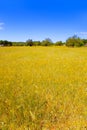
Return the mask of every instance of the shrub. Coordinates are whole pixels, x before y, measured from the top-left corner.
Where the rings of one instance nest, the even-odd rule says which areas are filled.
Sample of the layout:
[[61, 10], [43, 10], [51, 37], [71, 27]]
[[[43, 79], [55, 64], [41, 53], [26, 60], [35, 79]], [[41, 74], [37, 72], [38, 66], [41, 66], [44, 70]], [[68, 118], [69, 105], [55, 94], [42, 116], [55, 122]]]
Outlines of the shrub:
[[44, 40], [43, 40], [41, 44], [43, 46], [49, 46], [54, 44], [52, 42], [51, 39], [48, 38]]
[[32, 39], [28, 39], [26, 42], [26, 46], [33, 46], [33, 42]]
[[12, 42], [6, 40], [2, 41], [1, 39], [0, 44], [0, 45], [5, 46], [12, 46]]
[[57, 46], [62, 46], [63, 45], [62, 41], [58, 41], [54, 44]]
[[75, 36], [72, 37], [67, 39], [66, 42], [66, 46], [71, 47], [79, 47], [84, 45], [83, 41], [78, 37], [73, 37]]
[[35, 46], [40, 46], [41, 44], [41, 42], [39, 41], [34, 41], [33, 44]]

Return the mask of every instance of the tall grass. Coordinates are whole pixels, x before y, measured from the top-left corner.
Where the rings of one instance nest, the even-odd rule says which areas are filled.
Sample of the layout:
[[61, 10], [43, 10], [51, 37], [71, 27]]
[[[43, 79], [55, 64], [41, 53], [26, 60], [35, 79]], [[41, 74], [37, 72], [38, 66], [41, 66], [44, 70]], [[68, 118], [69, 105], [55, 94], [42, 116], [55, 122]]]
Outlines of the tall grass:
[[86, 130], [87, 128], [87, 48], [78, 48], [56, 47], [2, 47], [0, 49], [0, 129], [3, 130]]

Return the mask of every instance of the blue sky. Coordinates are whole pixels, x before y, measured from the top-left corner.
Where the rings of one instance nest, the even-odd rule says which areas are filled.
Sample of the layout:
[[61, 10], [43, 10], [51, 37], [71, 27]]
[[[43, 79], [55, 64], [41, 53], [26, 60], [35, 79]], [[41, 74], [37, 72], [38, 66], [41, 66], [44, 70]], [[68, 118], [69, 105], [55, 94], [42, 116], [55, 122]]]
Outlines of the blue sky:
[[0, 41], [1, 39], [3, 40], [20, 41], [26, 41], [27, 39], [38, 40], [43, 40], [46, 38], [51, 38], [53, 42], [57, 41], [61, 41], [60, 40], [64, 41], [69, 37], [75, 34], [76, 34], [82, 38], [87, 38], [87, 0], [0, 0]]

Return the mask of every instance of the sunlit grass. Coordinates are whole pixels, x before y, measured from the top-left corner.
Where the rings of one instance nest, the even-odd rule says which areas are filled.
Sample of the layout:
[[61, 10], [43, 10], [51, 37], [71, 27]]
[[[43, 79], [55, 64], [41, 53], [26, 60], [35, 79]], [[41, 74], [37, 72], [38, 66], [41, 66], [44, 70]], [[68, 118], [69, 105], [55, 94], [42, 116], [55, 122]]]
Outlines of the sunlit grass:
[[86, 130], [87, 128], [87, 48], [78, 48], [56, 47], [0, 47], [0, 129], [3, 130]]

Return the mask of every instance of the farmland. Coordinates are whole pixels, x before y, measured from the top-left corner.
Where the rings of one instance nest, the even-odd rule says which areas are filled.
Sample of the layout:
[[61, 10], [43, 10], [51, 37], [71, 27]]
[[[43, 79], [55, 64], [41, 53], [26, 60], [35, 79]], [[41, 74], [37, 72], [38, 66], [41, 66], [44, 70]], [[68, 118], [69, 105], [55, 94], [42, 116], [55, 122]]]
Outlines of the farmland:
[[87, 130], [87, 48], [85, 47], [78, 48], [58, 47], [52, 46], [54, 47], [28, 47], [0, 47], [0, 130]]

